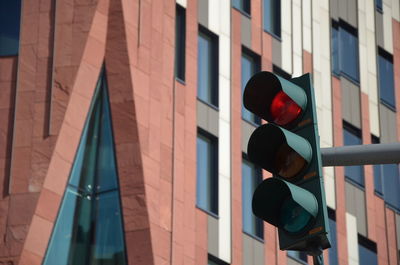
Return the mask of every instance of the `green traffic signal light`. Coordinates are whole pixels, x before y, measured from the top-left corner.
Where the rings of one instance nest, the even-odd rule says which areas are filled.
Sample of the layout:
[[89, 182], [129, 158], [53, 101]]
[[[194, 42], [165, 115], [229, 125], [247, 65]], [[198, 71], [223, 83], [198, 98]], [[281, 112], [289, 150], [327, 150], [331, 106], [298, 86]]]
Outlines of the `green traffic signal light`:
[[326, 206], [322, 175], [321, 160], [316, 114], [316, 107], [310, 75], [304, 75], [298, 78], [287, 80], [269, 72], [259, 72], [252, 77], [246, 85], [243, 97], [244, 106], [258, 116], [269, 122], [259, 127], [254, 131], [249, 140], [247, 153], [251, 161], [273, 174], [273, 178], [266, 179], [255, 190], [252, 203], [253, 213], [262, 219], [278, 228], [280, 245], [280, 249], [306, 251], [316, 253], [316, 249], [324, 249], [330, 247], [328, 232], [329, 232]]

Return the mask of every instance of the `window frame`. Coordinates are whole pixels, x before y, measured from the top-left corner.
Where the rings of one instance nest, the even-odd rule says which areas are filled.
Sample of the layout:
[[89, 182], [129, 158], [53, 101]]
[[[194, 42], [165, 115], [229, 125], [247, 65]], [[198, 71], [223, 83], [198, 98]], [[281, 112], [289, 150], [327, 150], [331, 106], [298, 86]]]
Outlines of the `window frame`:
[[[243, 75], [243, 58], [250, 58], [252, 61], [252, 65], [251, 65], [253, 69], [254, 70], [249, 79], [251, 78], [251, 76], [260, 71], [261, 71], [261, 56], [255, 53], [249, 49], [243, 46], [242, 45], [241, 60], [241, 92], [242, 98], [243, 98], [243, 94], [245, 87], [244, 88]], [[262, 119], [245, 108], [244, 105], [243, 100], [242, 101], [241, 106], [242, 104], [241, 116], [242, 120], [247, 122], [254, 126], [259, 126], [261, 125], [261, 121]], [[242, 115], [245, 114], [250, 115], [251, 113], [252, 120], [246, 119], [248, 118]], [[246, 82], [247, 83], [248, 79]]]
[[360, 234], [358, 234], [358, 253], [360, 257], [360, 246], [361, 246], [366, 249], [374, 253], [375, 253], [376, 259], [376, 265], [378, 265], [378, 260], [377, 245], [376, 243], [363, 236]]
[[[333, 59], [331, 64], [331, 73], [334, 75], [339, 77], [342, 76], [351, 82], [360, 87], [360, 64], [359, 60], [360, 56], [359, 51], [359, 46], [358, 29], [349, 24], [342, 19], [336, 20], [332, 19], [331, 22], [331, 57], [333, 58], [333, 44], [334, 46], [333, 37], [333, 29], [337, 29], [337, 45], [336, 43], [337, 51], [337, 70], [336, 72], [333, 66]], [[351, 74], [352, 73], [347, 73], [342, 65], [344, 62], [343, 58], [348, 56], [343, 56], [343, 51], [348, 49], [341, 49], [343, 36], [345, 33], [353, 37], [356, 42], [354, 49], [357, 49], [355, 54], [356, 58], [354, 61], [356, 64], [355, 69], [356, 73], [356, 77]], [[349, 63], [344, 64], [349, 66]]]
[[219, 108], [219, 40], [218, 36], [203, 26], [199, 24], [198, 27], [198, 58], [200, 55], [200, 51], [199, 47], [200, 37], [204, 39], [208, 39], [210, 44], [211, 49], [211, 53], [209, 55], [210, 59], [209, 66], [210, 69], [209, 74], [211, 74], [210, 81], [211, 79], [211, 87], [209, 88], [210, 92], [210, 103], [205, 99], [201, 98], [199, 95], [200, 84], [199, 83], [200, 78], [199, 71], [200, 67], [199, 66], [200, 60], [198, 60], [197, 67], [198, 67], [197, 74], [198, 72], [197, 89], [197, 99], [214, 108], [217, 109]]
[[[390, 109], [394, 111], [396, 111], [395, 87], [394, 72], [394, 68], [393, 55], [386, 51], [382, 48], [378, 46], [377, 57], [378, 83], [378, 87], [380, 103], [381, 103]], [[380, 60], [381, 58], [386, 61], [386, 62], [391, 64], [392, 70], [391, 74], [392, 80], [391, 79], [393, 86], [391, 87], [391, 91], [385, 91], [392, 94], [391, 98], [393, 99], [393, 102], [389, 102], [387, 99], [383, 98], [382, 97], [381, 78], [381, 65]]]
[[[246, 162], [252, 166], [253, 166], [256, 173], [256, 175], [253, 175], [249, 177], [253, 178], [258, 178], [255, 181], [256, 181], [256, 186], [255, 184], [254, 190], [263, 180], [262, 169], [250, 161], [247, 155], [248, 154], [242, 153], [242, 232], [262, 242], [264, 242], [264, 229], [263, 220], [259, 218], [256, 216], [251, 212], [252, 216], [252, 221], [254, 222], [255, 226], [255, 234], [247, 230], [246, 229], [244, 223], [244, 214], [243, 210], [244, 208], [243, 206], [244, 202], [243, 198], [244, 198], [243, 190], [244, 184], [244, 180], [245, 178], [249, 179], [248, 175], [246, 178], [243, 174], [243, 167], [245, 163]], [[253, 181], [255, 180], [253, 179], [251, 180]]]
[[175, 33], [175, 58], [174, 73], [175, 79], [180, 81], [185, 82], [186, 66], [186, 9], [178, 4], [176, 4], [176, 10]]
[[[251, 0], [232, 0], [232, 7], [237, 10], [244, 15], [250, 18], [251, 16]], [[248, 10], [246, 10], [245, 1], [248, 3]], [[241, 6], [237, 6], [237, 1], [238, 3]]]
[[[345, 180], [354, 185], [362, 189], [363, 191], [365, 188], [365, 171], [364, 166], [360, 165], [358, 166], [345, 166], [344, 169]], [[346, 146], [344, 137], [345, 131], [360, 139], [360, 146], [362, 143], [362, 134], [361, 130], [357, 128], [353, 125], [343, 120], [343, 145]], [[361, 169], [362, 175], [361, 177], [364, 183], [360, 183], [351, 177], [346, 175], [346, 168], [350, 168], [351, 167], [360, 167]], [[351, 145], [346, 145], [349, 146]]]
[[[211, 173], [208, 180], [211, 186], [212, 185], [211, 189], [208, 194], [199, 194], [199, 176], [197, 170], [198, 165], [197, 160], [198, 162], [198, 157], [196, 157], [196, 202], [196, 207], [202, 210], [208, 214], [217, 218], [219, 213], [219, 205], [218, 201], [219, 197], [219, 177], [218, 170], [219, 164], [218, 155], [219, 149], [218, 142], [218, 138], [210, 133], [200, 128], [197, 129], [196, 144], [196, 156], [198, 151], [197, 148], [197, 141], [199, 137], [204, 138], [208, 140], [211, 146], [211, 152], [212, 158], [208, 158], [211, 162], [212, 169], [210, 171]], [[210, 209], [199, 204], [199, 196], [210, 196], [205, 200], [210, 204]]]

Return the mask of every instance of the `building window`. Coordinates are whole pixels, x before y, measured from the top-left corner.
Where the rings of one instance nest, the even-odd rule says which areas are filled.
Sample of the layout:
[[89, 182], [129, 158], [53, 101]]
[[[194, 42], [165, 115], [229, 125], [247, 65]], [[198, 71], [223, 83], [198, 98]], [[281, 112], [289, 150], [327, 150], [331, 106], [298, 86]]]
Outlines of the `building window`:
[[260, 168], [256, 166], [245, 158], [243, 158], [242, 169], [242, 209], [243, 227], [243, 231], [248, 234], [254, 236], [258, 238], [263, 239], [263, 221], [259, 218], [254, 215], [252, 211], [252, 199], [254, 191], [258, 185], [262, 182], [262, 173]]
[[[374, 180], [375, 192], [378, 196], [383, 197], [387, 205], [394, 208], [398, 211], [400, 211], [400, 194], [398, 190], [400, 186], [400, 175], [399, 166], [396, 164], [384, 164], [380, 165], [373, 165], [374, 176]], [[379, 143], [379, 138], [372, 136], [372, 143], [376, 144]]]
[[197, 189], [197, 206], [202, 209], [208, 212], [213, 214], [218, 215], [218, 148], [217, 139], [213, 136], [201, 130], [199, 130], [197, 138], [197, 183], [196, 187]]
[[339, 264], [338, 260], [337, 245], [337, 235], [336, 222], [336, 218], [335, 211], [329, 208], [328, 209], [329, 223], [330, 235], [330, 239], [331, 247], [329, 250], [329, 265], [337, 265]]
[[114, 144], [110, 111], [105, 75], [99, 80], [94, 97], [78, 148], [64, 195], [44, 260], [43, 265], [90, 264], [126, 264], [125, 243], [119, 189], [117, 166], [115, 158]]
[[364, 237], [360, 235], [358, 235], [358, 239], [359, 257], [359, 264], [368, 265], [378, 265], [377, 252], [377, 248], [375, 243]]
[[292, 258], [298, 261], [303, 264], [307, 264], [307, 256], [306, 252], [298, 251], [289, 250], [288, 252], [287, 250], [287, 255]]
[[332, 72], [337, 75], [341, 74], [340, 73], [339, 64], [339, 35], [338, 24], [336, 21], [332, 21], [331, 40], [331, 45], [332, 55], [331, 53], [332, 61]]
[[250, 15], [251, 11], [250, 12], [251, 3], [250, 5], [251, 1], [249, 0], [233, 0], [233, 7], [234, 7], [244, 13], [248, 15]]
[[377, 10], [381, 12], [382, 12], [383, 8], [382, 10], [382, 0], [375, 0], [375, 5]]
[[[361, 131], [358, 129], [347, 123], [343, 123], [343, 135], [344, 145], [358, 145], [362, 144], [361, 135]], [[352, 182], [364, 187], [364, 171], [363, 166], [346, 166], [345, 169], [345, 174], [346, 178]]]
[[392, 55], [380, 48], [378, 49], [379, 57], [378, 55], [379, 75], [379, 83], [380, 99], [384, 104], [389, 106], [390, 108], [395, 109], [395, 103], [394, 82], [393, 59]]
[[[247, 49], [243, 48], [242, 50], [241, 67], [241, 80], [242, 96], [244, 91], [246, 84], [251, 77], [256, 73], [260, 71], [260, 57]], [[261, 123], [261, 119], [246, 109], [242, 102], [242, 118], [247, 121], [257, 124], [257, 125]]]
[[186, 18], [185, 9], [179, 5], [176, 5], [176, 16], [175, 49], [175, 77], [183, 81], [185, 81], [185, 54], [186, 32]]
[[281, 0], [264, 0], [263, 3], [263, 18], [264, 30], [279, 38], [281, 37]]
[[339, 73], [351, 80], [357, 83], [359, 82], [359, 61], [357, 29], [354, 28], [345, 22], [341, 20], [338, 22], [332, 20], [332, 41], [331, 45], [332, 49], [332, 70], [335, 74]]
[[21, 0], [11, 0], [9, 1], [0, 1], [0, 26], [0, 44], [0, 56], [10, 56], [18, 54], [19, 46], [20, 21], [21, 5]]
[[212, 105], [218, 108], [218, 37], [203, 27], [199, 26], [198, 47], [198, 98], [204, 102]]

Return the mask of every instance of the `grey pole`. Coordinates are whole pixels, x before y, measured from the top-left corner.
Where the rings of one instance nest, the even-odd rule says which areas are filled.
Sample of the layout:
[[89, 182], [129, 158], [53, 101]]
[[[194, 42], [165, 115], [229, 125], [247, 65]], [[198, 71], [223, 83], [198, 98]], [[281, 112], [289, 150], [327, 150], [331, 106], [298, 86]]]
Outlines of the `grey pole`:
[[343, 166], [362, 165], [385, 164], [396, 164], [400, 163], [400, 143], [399, 142], [395, 143], [375, 144], [363, 145], [343, 146], [339, 147], [325, 148], [321, 148], [322, 165], [325, 167], [332, 166]]

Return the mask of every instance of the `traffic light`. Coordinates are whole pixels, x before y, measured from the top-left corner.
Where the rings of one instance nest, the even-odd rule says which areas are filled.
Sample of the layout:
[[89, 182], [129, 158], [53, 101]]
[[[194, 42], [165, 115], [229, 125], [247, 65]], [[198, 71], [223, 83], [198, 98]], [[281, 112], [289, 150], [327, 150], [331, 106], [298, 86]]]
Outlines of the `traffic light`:
[[287, 80], [269, 72], [259, 72], [252, 77], [246, 85], [243, 97], [245, 107], [250, 111], [269, 122], [257, 128], [250, 137], [248, 145], [248, 156], [251, 161], [273, 174], [272, 178], [265, 179], [255, 190], [252, 201], [253, 213], [260, 218], [278, 228], [280, 249], [306, 251], [312, 255], [317, 254], [323, 249], [330, 247], [328, 221], [322, 172], [314, 93], [311, 83], [311, 76], [307, 74], [300, 77]]

